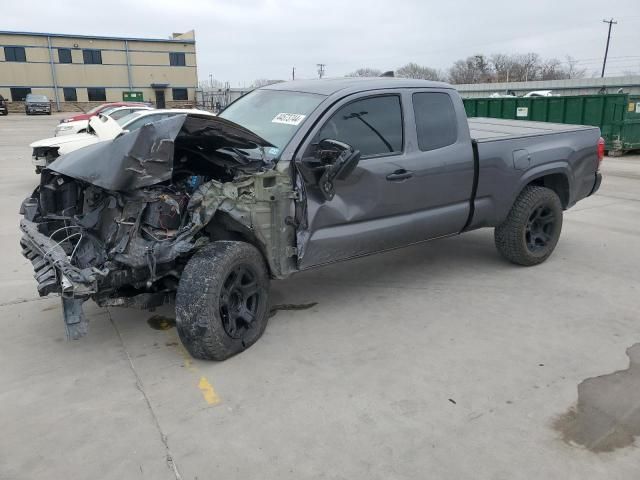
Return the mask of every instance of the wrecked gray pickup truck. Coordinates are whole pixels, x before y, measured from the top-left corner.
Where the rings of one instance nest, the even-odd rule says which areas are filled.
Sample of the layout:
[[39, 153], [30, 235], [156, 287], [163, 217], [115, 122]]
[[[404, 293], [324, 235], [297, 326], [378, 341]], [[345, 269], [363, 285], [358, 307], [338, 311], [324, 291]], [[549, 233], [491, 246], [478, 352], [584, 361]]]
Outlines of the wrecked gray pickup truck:
[[100, 306], [134, 306], [150, 308], [175, 301], [177, 330], [186, 349], [197, 358], [222, 360], [247, 348], [261, 336], [268, 320], [269, 282], [309, 268], [484, 227], [495, 227], [495, 243], [502, 256], [519, 265], [535, 265], [550, 257], [560, 235], [563, 211], [598, 189], [601, 177], [598, 171], [604, 148], [598, 128], [476, 118], [468, 123], [460, 97], [450, 85], [417, 80], [378, 78], [288, 82], [258, 89], [236, 101], [215, 118], [187, 114], [149, 124], [136, 131], [63, 155], [43, 171], [40, 185], [21, 207], [22, 252], [33, 264], [40, 294], [61, 294], [67, 335], [75, 339], [88, 331], [81, 304], [91, 297]]

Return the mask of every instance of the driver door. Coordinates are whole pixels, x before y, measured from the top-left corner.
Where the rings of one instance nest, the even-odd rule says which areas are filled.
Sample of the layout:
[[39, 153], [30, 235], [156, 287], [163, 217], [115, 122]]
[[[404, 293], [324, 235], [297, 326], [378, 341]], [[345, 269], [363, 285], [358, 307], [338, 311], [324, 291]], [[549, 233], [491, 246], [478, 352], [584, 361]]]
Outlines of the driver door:
[[459, 232], [465, 223], [469, 210], [468, 195], [471, 190], [473, 175], [472, 154], [469, 141], [455, 137], [455, 125], [452, 138], [446, 146], [430, 151], [422, 151], [418, 144], [411, 90], [407, 89], [401, 93], [397, 90], [377, 93], [366, 92], [347, 98], [330, 108], [310, 133], [308, 144], [303, 146], [303, 154], [296, 160], [298, 164], [312, 161], [318, 143], [324, 139], [331, 139], [346, 143], [361, 154], [359, 162], [350, 175], [334, 184], [335, 196], [329, 200], [323, 196], [317, 184], [305, 180], [305, 211], [297, 217], [302, 220], [298, 233], [298, 267], [302, 269], [399, 247]]
[[304, 155], [308, 157], [315, 154], [314, 147], [323, 139], [328, 138], [345, 142], [360, 152], [360, 160], [357, 167], [348, 177], [335, 183], [335, 196], [328, 201], [315, 185], [306, 184], [306, 198], [307, 228], [302, 236], [305, 240], [299, 252], [299, 265], [300, 269], [358, 256], [411, 243], [417, 237], [406, 221], [411, 212], [420, 209], [412, 195], [414, 189], [409, 187], [417, 181], [411, 177], [404, 152], [405, 138], [401, 95], [394, 93], [351, 99], [332, 109], [333, 113], [326, 115]]

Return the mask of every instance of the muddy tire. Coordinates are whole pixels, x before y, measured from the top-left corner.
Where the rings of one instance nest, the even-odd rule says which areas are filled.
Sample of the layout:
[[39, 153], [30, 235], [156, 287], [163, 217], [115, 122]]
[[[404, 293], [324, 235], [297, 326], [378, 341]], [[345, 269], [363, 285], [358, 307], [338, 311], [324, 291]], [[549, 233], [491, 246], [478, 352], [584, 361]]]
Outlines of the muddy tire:
[[246, 349], [258, 340], [265, 330], [268, 320], [269, 277], [263, 257], [255, 247], [245, 242], [231, 241], [216, 241], [204, 247], [191, 258], [183, 271], [176, 296], [176, 325], [179, 336], [183, 344], [192, 356], [199, 359], [214, 360], [224, 360]]
[[557, 244], [561, 233], [563, 209], [559, 197], [553, 190], [538, 186], [527, 186], [520, 194], [511, 209], [505, 221], [499, 226], [495, 228], [494, 237], [496, 246], [500, 254], [512, 263], [525, 266], [537, 265], [543, 262], [551, 255]]

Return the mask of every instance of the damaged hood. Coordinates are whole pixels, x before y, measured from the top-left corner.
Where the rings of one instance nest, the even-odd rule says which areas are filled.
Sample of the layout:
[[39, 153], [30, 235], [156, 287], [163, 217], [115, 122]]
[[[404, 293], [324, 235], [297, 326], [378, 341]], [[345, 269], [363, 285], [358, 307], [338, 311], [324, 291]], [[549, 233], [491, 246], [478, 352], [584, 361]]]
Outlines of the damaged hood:
[[[49, 170], [113, 191], [129, 191], [153, 185], [170, 179], [173, 173], [174, 151], [176, 145], [201, 152], [211, 154], [221, 149], [251, 149], [269, 147], [273, 145], [244, 127], [222, 118], [187, 113], [144, 125], [139, 129], [119, 135], [115, 139], [100, 142], [63, 155], [48, 166]], [[246, 160], [242, 155], [228, 156], [240, 165]]]

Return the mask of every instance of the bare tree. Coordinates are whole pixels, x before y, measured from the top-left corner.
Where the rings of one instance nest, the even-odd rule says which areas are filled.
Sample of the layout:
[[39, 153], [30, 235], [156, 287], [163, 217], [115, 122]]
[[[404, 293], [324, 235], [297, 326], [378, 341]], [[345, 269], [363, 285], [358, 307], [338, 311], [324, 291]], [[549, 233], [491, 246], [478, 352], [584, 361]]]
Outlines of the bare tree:
[[569, 78], [583, 78], [586, 73], [586, 69], [582, 69], [578, 68], [578, 61], [571, 56], [567, 55], [566, 58], [567, 67], [566, 70]]
[[570, 56], [566, 57], [566, 63], [554, 58], [543, 60], [537, 53], [531, 52], [525, 54], [515, 55], [500, 53], [492, 54], [488, 59], [483, 55], [475, 55], [455, 62], [449, 70], [449, 81], [456, 84], [465, 83], [498, 82], [517, 82], [537, 80], [549, 80], [575, 78], [583, 78], [587, 71], [577, 67], [578, 62]]
[[360, 68], [346, 75], [348, 77], [379, 77], [383, 71], [373, 68], [364, 67], [366, 68]]
[[507, 54], [493, 54], [490, 58], [490, 63], [492, 67], [494, 76], [494, 82], [508, 82], [512, 80], [511, 73], [512, 68], [513, 70], [514, 62], [512, 56]]
[[513, 61], [512, 75], [510, 75], [510, 81], [529, 81], [536, 80], [540, 72], [540, 58], [538, 54], [532, 52], [520, 55], [515, 55], [512, 57]]
[[457, 60], [449, 70], [449, 81], [454, 84], [491, 82], [493, 79], [493, 74], [491, 65], [485, 56], [480, 54], [471, 56], [464, 60]]
[[440, 81], [444, 81], [446, 77], [443, 73], [436, 69], [419, 65], [413, 62], [405, 65], [397, 69], [395, 73], [395, 76], [403, 78], [422, 79]]
[[569, 78], [568, 72], [563, 68], [561, 62], [557, 59], [553, 58], [545, 61], [541, 63], [539, 70], [539, 80], [552, 80], [565, 79]]
[[198, 86], [199, 88], [204, 90], [215, 89], [222, 89], [225, 87], [225, 83], [221, 81], [212, 79], [208, 80], [202, 80], [198, 82]]

